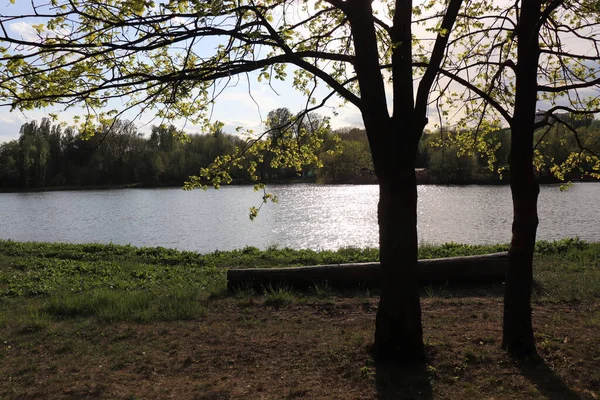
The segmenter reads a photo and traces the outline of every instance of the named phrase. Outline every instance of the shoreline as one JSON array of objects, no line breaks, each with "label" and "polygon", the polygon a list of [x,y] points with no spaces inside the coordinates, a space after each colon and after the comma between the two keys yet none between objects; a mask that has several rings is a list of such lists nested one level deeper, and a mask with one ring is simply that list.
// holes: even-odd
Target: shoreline
[{"label": "shoreline", "polygon": [[[47,192],[80,191],[115,190],[132,189],[140,189],[183,188],[183,184],[173,184],[155,185],[134,183],[134,184],[111,185],[69,186],[48,187],[40,188],[0,188],[0,194],[9,193],[32,193]],[[426,181],[417,182],[418,186],[509,186],[509,181],[492,181],[488,180],[445,182],[428,180]],[[324,186],[328,185],[335,186],[350,185],[355,186],[378,185],[377,181],[345,182],[317,182],[313,179],[309,180],[277,181],[266,183],[267,187],[272,186],[285,185],[312,184],[320,186]],[[574,183],[600,183],[600,180],[580,180],[567,182],[563,182],[555,180],[544,180],[537,183],[541,185],[556,185]],[[234,186],[253,186],[255,183],[239,182],[233,182],[230,184],[221,187]],[[210,184],[208,183],[210,189]]]}]

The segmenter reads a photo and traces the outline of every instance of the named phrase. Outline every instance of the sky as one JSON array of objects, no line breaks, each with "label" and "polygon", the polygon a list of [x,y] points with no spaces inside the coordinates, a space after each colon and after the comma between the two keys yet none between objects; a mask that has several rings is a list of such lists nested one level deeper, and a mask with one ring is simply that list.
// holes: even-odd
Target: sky
[{"label": "sky", "polygon": [[[282,107],[287,107],[293,112],[298,112],[305,108],[306,99],[303,95],[294,90],[289,83],[281,82],[274,83],[275,93],[268,85],[254,81],[251,85],[251,96],[249,96],[247,82],[240,82],[236,87],[228,89],[217,99],[212,116],[213,121],[225,122],[224,131],[230,133],[235,133],[235,129],[240,126],[259,132],[263,127],[262,123],[266,118],[269,111]],[[70,122],[77,113],[76,109],[63,111],[59,108],[49,108],[23,112],[17,111],[11,112],[3,106],[0,110],[0,142],[10,141],[18,138],[20,127],[25,123],[35,120],[39,121],[50,113],[58,113],[61,119]],[[332,117],[331,123],[334,129],[345,127],[362,127],[362,121],[359,111],[351,104],[347,104],[341,108],[342,101],[332,99],[330,106],[319,110],[320,114]],[[151,125],[157,125],[161,122],[153,118],[153,114],[147,113],[134,121],[139,131],[145,133],[150,132]],[[183,121],[176,121],[175,125],[181,128],[187,133],[203,133],[199,128]],[[123,116],[127,119],[132,119],[138,116],[136,112],[129,112]],[[338,115],[334,118],[332,112],[334,107]]]},{"label": "sky", "polygon": [[[239,126],[259,132],[264,128],[263,122],[269,111],[285,106],[293,112],[298,112],[304,109],[306,104],[306,97],[293,89],[290,82],[293,77],[292,71],[288,67],[288,82],[272,81],[272,89],[266,82],[258,83],[256,75],[250,77],[250,82],[241,79],[237,86],[227,89],[217,100],[211,117],[213,121],[220,121],[225,124],[224,131],[230,133],[235,133],[235,129]],[[81,114],[81,110],[73,109],[65,111],[61,108],[55,107],[22,112],[17,110],[12,112],[6,107],[0,107],[0,143],[19,138],[20,127],[25,123],[32,121],[38,121],[52,113],[58,114],[61,120],[71,124],[73,116]],[[321,115],[332,117],[331,124],[334,129],[345,127],[362,127],[362,119],[358,110],[351,104],[342,105],[341,99],[332,98],[326,107],[318,111]],[[141,133],[149,133],[152,125],[158,125],[161,121],[155,119],[152,114],[146,113],[140,117],[136,111],[130,111],[123,116],[126,120],[136,118],[135,123]],[[20,36],[26,39],[35,40],[36,32],[28,23],[21,21],[6,24],[10,36]],[[29,5],[23,0],[16,0],[16,5],[0,5],[0,14],[15,14],[29,12]],[[183,128],[186,133],[203,133],[200,128],[184,121],[172,121],[179,128]],[[200,49],[201,52],[210,54],[213,48]],[[319,91],[323,95],[329,93],[323,89]],[[333,116],[334,108],[338,116]]]},{"label": "sky", "polygon": [[[305,108],[306,102],[304,95],[294,90],[290,82],[293,76],[292,71],[288,66],[288,82],[272,81],[272,88],[265,82],[259,83],[254,75],[250,75],[250,81],[240,80],[237,86],[229,88],[217,99],[211,118],[214,122],[218,120],[224,123],[224,132],[233,133],[238,126],[260,132],[264,127],[263,122],[269,111],[285,106],[293,112],[298,112]],[[11,112],[7,107],[0,107],[0,143],[18,138],[20,128],[25,122],[38,121],[52,113],[58,114],[61,120],[70,123],[75,115],[82,114],[81,110],[73,109],[65,111],[59,108],[49,108],[23,112],[17,111]],[[326,107],[319,110],[320,114],[331,117],[331,124],[334,129],[346,127],[363,127],[362,119],[359,111],[351,104],[343,104],[340,98],[332,98]],[[161,121],[154,119],[152,114],[146,113],[140,117],[134,110],[123,115],[125,119],[133,119],[140,132],[149,133],[152,125],[158,125]],[[21,36],[26,39],[32,39],[36,37],[35,31],[27,22],[22,21],[5,24],[9,34]],[[0,6],[0,14],[17,14],[21,10],[27,10],[30,6],[28,1],[16,0],[16,5],[11,5],[7,2]],[[203,133],[200,128],[184,121],[171,121],[178,127],[189,133]],[[208,41],[200,51],[210,54],[213,49]],[[317,100],[327,93],[324,88],[318,91]],[[388,104],[391,105],[391,88],[388,87]],[[119,109],[121,105],[112,103],[111,106]],[[338,116],[332,115],[334,109]],[[580,50],[585,54],[585,49]]]}]

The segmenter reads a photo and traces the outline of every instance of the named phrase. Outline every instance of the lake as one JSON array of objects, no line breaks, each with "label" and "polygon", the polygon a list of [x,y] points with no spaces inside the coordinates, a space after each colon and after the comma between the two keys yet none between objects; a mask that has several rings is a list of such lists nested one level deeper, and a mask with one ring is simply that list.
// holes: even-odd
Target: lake
[{"label": "lake", "polygon": [[[260,205],[262,194],[247,186],[233,186],[215,190],[187,192],[177,188],[10,193],[0,194],[0,238],[24,241],[131,244],[137,246],[159,246],[203,252],[241,248],[248,245],[263,249],[269,246],[318,249],[335,249],[346,246],[373,247],[379,245],[376,217],[378,186],[296,184],[292,185],[273,185],[267,188],[279,196],[279,204],[264,204],[256,221],[249,221],[248,207]],[[439,244],[450,241],[473,244],[506,243],[510,241],[512,210],[509,186],[455,186],[419,185],[419,239],[421,243]],[[576,183],[567,192],[561,192],[558,185],[542,185],[540,196],[538,239],[551,240],[577,236],[587,241],[600,241],[600,183]]]}]

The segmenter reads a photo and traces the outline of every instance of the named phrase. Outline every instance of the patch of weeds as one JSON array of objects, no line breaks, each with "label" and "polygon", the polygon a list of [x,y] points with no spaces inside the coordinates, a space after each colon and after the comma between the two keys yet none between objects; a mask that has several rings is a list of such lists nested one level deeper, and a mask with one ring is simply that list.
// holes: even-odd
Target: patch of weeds
[{"label": "patch of weeds", "polygon": [[373,380],[375,376],[375,372],[372,367],[366,366],[364,366],[360,368],[359,373],[360,377],[367,380]]},{"label": "patch of weeds", "polygon": [[368,340],[365,336],[364,332],[358,331],[360,332],[352,332],[349,339],[350,343],[353,347],[359,348],[362,347],[366,347]]},{"label": "patch of weeds", "polygon": [[29,307],[26,313],[22,314],[18,321],[20,328],[21,333],[30,333],[42,331],[48,327],[51,321],[50,315],[42,310],[40,310],[34,307]]},{"label": "patch of weeds", "polygon": [[430,376],[435,377],[437,376],[437,369],[431,365],[427,365],[426,367],[426,371]]},{"label": "patch of weeds", "polygon": [[243,305],[247,305],[251,304],[255,293],[254,285],[249,281],[244,281],[236,287],[234,292],[237,299],[240,300]]},{"label": "patch of weeds", "polygon": [[324,299],[325,298],[329,298],[333,296],[333,291],[331,287],[329,286],[327,281],[323,281],[325,282],[318,282],[313,285],[312,290],[317,297],[320,298]]},{"label": "patch of weeds", "polygon": [[109,367],[109,369],[112,371],[118,371],[123,369],[127,366],[126,365],[123,361],[118,361],[114,363],[112,363]]},{"label": "patch of weeds", "polygon": [[147,292],[126,292],[104,289],[97,289],[85,294],[73,293],[64,293],[61,295],[51,297],[44,307],[45,311],[56,317],[61,318],[89,317],[94,316],[113,321],[130,319],[133,313],[138,313],[140,309],[148,308],[151,298],[151,294]]},{"label": "patch of weeds", "polygon": [[465,361],[470,362],[476,361],[477,357],[475,353],[471,348],[468,348],[464,350],[464,355]]},{"label": "patch of weeds", "polygon": [[556,254],[565,253],[574,250],[583,250],[588,247],[588,243],[584,241],[577,237],[573,238],[567,238],[555,241],[550,242],[546,241],[537,241],[535,245],[535,252],[543,254]]},{"label": "patch of weeds", "polygon": [[443,299],[448,299],[452,297],[452,295],[449,290],[445,287],[429,285],[429,286],[424,287],[425,296],[431,300],[431,305],[435,306],[443,304]]},{"label": "patch of weeds", "polygon": [[283,307],[292,303],[294,299],[294,295],[292,289],[284,285],[270,285],[264,288],[265,304],[275,307]]},{"label": "patch of weeds", "polygon": [[487,245],[474,245],[460,244],[451,242],[440,245],[424,244],[419,245],[419,259],[445,258],[448,257],[477,255],[507,251],[509,247],[507,244]]},{"label": "patch of weeds", "polygon": [[168,294],[161,296],[160,301],[156,302],[155,312],[150,315],[151,319],[155,319],[168,321],[175,320],[188,320],[203,316],[206,314],[206,309],[199,302],[197,290],[193,288],[180,288],[177,290],[171,290]]},{"label": "patch of weeds", "polygon": [[[471,347],[467,347],[464,351],[464,358],[466,363],[484,363],[488,361],[489,357],[486,351],[482,348],[475,350]],[[483,342],[480,343],[483,344]]]},{"label": "patch of weeds", "polygon": [[467,368],[467,364],[463,363],[457,365],[455,365],[452,372],[453,372],[453,374],[452,378],[454,381],[458,381],[465,372]]},{"label": "patch of weeds", "polygon": [[559,346],[558,347],[559,340],[551,335],[546,334],[541,332],[534,332],[534,335],[538,349],[540,350],[547,351],[558,350]]},{"label": "patch of weeds", "polygon": [[62,318],[95,317],[107,322],[128,321],[148,322],[156,320],[167,320],[190,319],[205,314],[205,309],[199,304],[196,290],[192,288],[172,288],[167,292],[152,293],[148,291],[138,291],[130,292],[105,289],[96,289],[86,294],[70,293],[60,296],[53,296],[44,307],[44,311],[55,317]]},{"label": "patch of weeds", "polygon": [[586,316],[584,324],[586,327],[590,327],[594,328],[595,327],[600,327],[600,311],[599,311],[587,316]]}]

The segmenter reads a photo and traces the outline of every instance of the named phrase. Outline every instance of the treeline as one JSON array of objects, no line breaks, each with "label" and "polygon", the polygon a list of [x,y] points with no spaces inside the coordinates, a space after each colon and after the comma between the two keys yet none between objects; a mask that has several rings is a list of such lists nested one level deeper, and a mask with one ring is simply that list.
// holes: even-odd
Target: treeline
[{"label": "treeline", "polygon": [[[191,175],[197,174],[200,168],[208,166],[217,156],[232,153],[238,148],[243,148],[246,141],[239,136],[224,133],[220,127],[210,134],[182,136],[174,126],[154,126],[148,138],[138,132],[134,125],[125,121],[118,121],[89,138],[84,137],[71,128],[63,128],[44,118],[41,122],[32,121],[21,126],[20,139],[0,144],[0,189],[25,189],[32,188],[137,185],[152,186],[181,185]],[[497,170],[507,166],[510,133],[504,129],[487,135],[486,142],[493,151],[495,171],[489,169],[489,153],[464,151],[464,137],[460,141],[457,132],[450,131],[425,133],[420,144],[417,167],[427,169],[427,180],[431,183],[488,183],[501,182]],[[309,165],[300,172],[293,168],[272,168],[268,162],[259,164],[259,177],[266,182],[287,182],[300,179],[329,183],[374,183],[375,179],[368,141],[364,129],[348,128],[333,132],[325,130],[321,154],[322,166]],[[537,133],[538,176],[543,180],[553,180],[551,167],[564,162],[583,146],[600,154],[600,121],[593,119],[580,120],[565,115],[560,119],[568,120],[569,126],[577,129],[577,135],[561,124]],[[269,112],[270,125],[288,123],[293,117],[287,108]],[[244,167],[231,172],[234,182],[250,182],[250,176]],[[582,174],[572,173],[568,179],[580,179]]]},{"label": "treeline", "polygon": [[[41,122],[33,121],[21,126],[20,139],[0,144],[0,189],[20,189],[62,187],[108,186],[136,185],[149,186],[180,186],[191,175],[197,175],[200,169],[212,163],[217,156],[234,153],[238,149],[243,149],[246,142],[241,136],[224,133],[219,123],[211,134],[182,135],[174,126],[153,126],[148,137],[140,133],[134,125],[126,121],[119,121],[102,129],[91,137],[85,137],[69,127],[65,128],[44,118]],[[297,179],[316,179],[316,166],[308,166],[299,172],[294,168],[272,167],[269,162],[271,155],[263,154],[264,162],[258,162],[257,157],[247,159],[242,167],[234,169],[231,174],[235,182],[251,182],[247,166],[253,161],[260,165],[257,173],[261,180],[268,182],[285,181]],[[283,128],[272,127],[269,135],[274,142],[282,132],[302,128],[305,132],[310,124],[323,123],[323,118],[314,115],[312,119],[294,121],[294,115],[285,108],[269,112],[270,124],[280,124]],[[327,145],[322,148],[334,149],[335,145],[332,134],[326,132]]]},{"label": "treeline", "polygon": [[[480,150],[480,144],[475,139],[477,133],[469,133],[474,151],[465,151],[464,135],[452,130],[433,132],[424,135],[420,145],[420,157],[417,165],[428,169],[429,181],[435,183],[496,183],[507,182],[510,141],[510,131],[505,128],[485,134],[485,138],[481,139],[488,152]],[[591,117],[583,118],[566,114],[556,115],[552,125],[536,131],[534,137],[534,162],[536,174],[539,182],[557,182],[556,174],[553,169],[564,167],[567,171],[564,180],[580,180],[589,177],[588,171],[592,171],[592,164],[584,161],[580,162],[571,159],[573,154],[600,154],[600,121]],[[490,162],[493,162],[493,170],[490,169]]]},{"label": "treeline", "polygon": [[190,135],[188,141],[184,142],[180,140],[174,127],[153,127],[149,138],[145,138],[133,125],[124,121],[118,121],[113,125],[87,139],[70,128],[62,129],[60,125],[52,125],[50,119],[44,119],[39,123],[33,121],[22,126],[19,139],[0,145],[0,186],[4,188],[36,188],[66,186],[124,185],[129,184],[157,185],[180,184],[191,174],[196,174],[200,165],[208,163],[218,155],[231,151],[241,140],[229,135]]},{"label": "treeline", "polygon": [[[470,132],[459,132],[449,129],[441,131],[424,133],[420,143],[416,167],[423,168],[426,172],[420,175],[422,182],[449,184],[488,183],[498,183],[507,182],[510,141],[510,130],[502,129],[486,133],[485,137],[478,137],[482,133]],[[552,126],[537,131],[535,135],[536,151],[536,172],[541,182],[553,182],[557,181],[552,169],[567,163],[573,153],[579,153],[583,147],[588,152],[600,153],[600,121],[590,117],[583,118],[567,114],[557,115]],[[341,152],[323,155],[324,167],[317,172],[318,179],[323,182],[352,183],[375,182],[368,139],[364,130],[353,128],[348,128],[334,132],[341,140],[339,145]],[[565,179],[584,179],[588,176],[586,172],[591,170],[591,166],[583,162],[580,167],[565,175]]]}]

